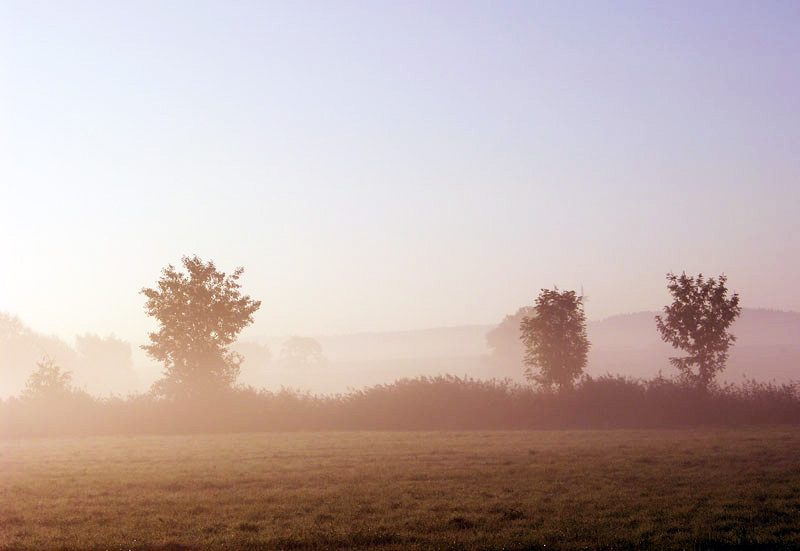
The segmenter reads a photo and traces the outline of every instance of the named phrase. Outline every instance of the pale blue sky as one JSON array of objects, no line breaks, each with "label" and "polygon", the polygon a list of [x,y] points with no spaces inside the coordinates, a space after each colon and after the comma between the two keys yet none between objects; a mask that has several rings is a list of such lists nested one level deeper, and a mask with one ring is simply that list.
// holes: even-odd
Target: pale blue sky
[{"label": "pale blue sky", "polygon": [[0,183],[2,187],[0,309],[15,313],[35,329],[68,337],[88,331],[142,341],[150,327],[138,289],[155,284],[161,267],[194,253],[228,270],[244,265],[244,290],[264,302],[251,334],[323,334],[494,322],[534,299],[541,287],[586,288],[589,318],[660,307],[666,302],[665,272],[726,273],[746,306],[800,310],[800,222],[800,3],[794,2],[491,2],[45,2],[0,0]]}]

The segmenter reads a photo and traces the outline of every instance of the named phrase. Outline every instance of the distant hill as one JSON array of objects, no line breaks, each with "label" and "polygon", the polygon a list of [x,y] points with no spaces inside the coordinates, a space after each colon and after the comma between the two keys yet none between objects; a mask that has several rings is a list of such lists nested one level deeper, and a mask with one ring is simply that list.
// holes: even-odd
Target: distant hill
[{"label": "distant hill", "polygon": [[[736,382],[746,377],[764,381],[773,380],[780,382],[800,379],[800,313],[758,309],[744,309],[739,319],[733,324],[731,331],[738,339],[732,348],[727,368],[722,376],[723,380]],[[639,377],[651,377],[661,370],[666,375],[674,373],[674,369],[669,363],[668,358],[679,353],[660,340],[653,321],[658,312],[640,312],[631,314],[615,316],[588,324],[588,332],[593,345],[590,353],[588,373],[596,375],[607,373],[619,373]]]},{"label": "distant hill", "polygon": [[[325,366],[308,369],[288,369],[277,362],[284,338],[266,337],[245,341],[237,348],[246,356],[239,382],[273,390],[288,387],[319,393],[334,393],[364,386],[391,382],[399,378],[443,374],[481,378],[510,378],[522,382],[522,347],[519,340],[517,318],[510,316],[499,325],[474,325],[394,332],[380,332],[316,337],[328,361]],[[17,394],[41,357],[46,354],[74,373],[76,384],[98,394],[145,389],[160,376],[160,366],[148,363],[140,349],[110,338],[78,341],[96,345],[78,351],[59,339],[35,333],[11,315],[0,314],[0,397]],[[744,376],[763,381],[785,382],[800,379],[800,313],[746,308],[731,330],[739,338],[732,350],[724,380],[738,382]],[[595,376],[607,373],[649,378],[661,371],[667,377],[676,373],[667,359],[676,352],[660,340],[654,321],[655,312],[637,312],[589,322],[588,331],[592,344],[587,372]],[[491,331],[494,348],[488,347],[487,336]],[[98,345],[112,346],[111,355]]]},{"label": "distant hill", "polygon": [[[391,382],[399,378],[449,373],[484,378],[493,378],[495,368],[486,364],[487,349],[485,335],[492,327],[488,325],[463,326],[392,332],[376,332],[314,337],[321,345],[329,364],[320,368],[291,370],[274,363],[256,372],[245,361],[240,379],[244,383],[274,389],[284,386],[319,393],[344,392],[348,389]],[[253,340],[270,348],[273,359],[279,358],[285,337],[262,337]]]},{"label": "distant hill", "polygon": [[[389,382],[397,378],[446,373],[482,378],[509,378],[522,381],[522,349],[518,339],[518,322],[508,318],[502,325],[475,325],[386,333],[368,333],[317,337],[330,363],[325,368],[306,372],[292,372],[271,368],[260,377],[251,379],[252,383],[269,387],[284,385],[320,392],[340,391],[365,385]],[[731,330],[737,337],[723,380],[738,382],[745,376],[763,381],[785,382],[800,379],[800,313],[746,308]],[[661,371],[667,377],[676,372],[667,359],[677,352],[659,339],[654,320],[658,312],[637,312],[589,322],[587,328],[592,345],[587,372],[595,376],[607,373],[649,378]],[[507,330],[506,339],[495,339],[509,348],[504,355],[487,346],[486,334],[499,329]],[[269,345],[274,355],[279,354],[282,339],[265,337],[261,342]]]},{"label": "distant hill", "polygon": [[317,337],[329,357],[341,361],[364,360],[399,360],[413,358],[446,358],[470,356],[478,356],[487,353],[485,335],[493,326],[481,325],[462,326],[392,332],[379,332]]}]

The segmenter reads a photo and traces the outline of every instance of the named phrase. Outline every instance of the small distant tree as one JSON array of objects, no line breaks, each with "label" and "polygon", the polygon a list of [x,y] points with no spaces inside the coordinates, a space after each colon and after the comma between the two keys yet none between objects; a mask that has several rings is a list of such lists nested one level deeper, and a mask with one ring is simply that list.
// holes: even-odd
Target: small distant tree
[{"label": "small distant tree", "polygon": [[672,304],[664,307],[664,316],[656,316],[656,324],[663,340],[688,354],[684,357],[671,357],[669,362],[679,370],[683,379],[703,389],[707,389],[712,384],[717,373],[724,370],[730,346],[736,341],[735,336],[729,333],[728,329],[741,312],[738,293],[734,293],[728,298],[727,276],[705,279],[701,273],[695,278],[684,274],[677,276],[672,273],[667,273],[668,289],[673,298]]},{"label": "small distant tree", "polygon": [[301,368],[317,367],[325,365],[328,362],[323,354],[322,346],[316,339],[309,337],[305,337],[293,336],[285,341],[281,353],[281,362],[284,366],[292,368]]},{"label": "small distant tree", "polygon": [[171,264],[163,270],[156,288],[144,288],[141,292],[146,296],[145,311],[156,319],[161,326],[158,332],[148,334],[152,344],[141,346],[152,358],[165,364],[164,378],[156,383],[153,389],[156,394],[171,397],[189,397],[230,388],[238,377],[242,356],[228,349],[242,329],[252,323],[254,315],[261,303],[241,294],[239,280],[244,268],[238,268],[230,275],[218,271],[212,261],[204,262],[196,256],[181,259],[187,273],[178,272]]},{"label": "small distant tree", "polygon": [[62,371],[61,367],[56,364],[54,360],[45,358],[37,363],[37,370],[32,373],[28,379],[24,390],[22,394],[22,398],[28,400],[37,400],[52,401],[61,399],[68,396],[73,393],[72,378],[70,371]]},{"label": "small distant tree", "polygon": [[506,316],[501,323],[486,334],[486,344],[491,350],[488,360],[492,363],[499,366],[508,366],[518,369],[524,358],[525,348],[520,337],[520,329],[523,318],[535,315],[535,309],[531,306],[526,306],[518,309],[515,314]]},{"label": "small distant tree", "polygon": [[590,345],[586,331],[586,323],[582,296],[577,296],[574,291],[559,291],[556,287],[553,291],[543,288],[533,308],[534,314],[528,317],[524,317],[520,325],[521,339],[525,347],[525,377],[546,388],[556,387],[560,390],[572,388],[576,379],[582,374],[587,362],[588,352]]}]

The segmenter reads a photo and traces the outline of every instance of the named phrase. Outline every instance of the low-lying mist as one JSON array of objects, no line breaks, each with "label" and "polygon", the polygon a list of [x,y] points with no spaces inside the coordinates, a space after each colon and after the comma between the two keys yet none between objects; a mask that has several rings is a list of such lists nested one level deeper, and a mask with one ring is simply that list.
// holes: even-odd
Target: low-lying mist
[{"label": "low-lying mist", "polygon": [[[237,383],[273,391],[288,388],[319,394],[335,394],[374,385],[390,383],[399,379],[448,374],[477,379],[507,379],[523,384],[522,358],[523,348],[518,336],[519,315],[512,315],[498,325],[475,325],[387,333],[371,333],[292,339],[288,337],[259,337],[239,341],[232,348],[244,357]],[[162,373],[162,367],[151,360],[139,346],[112,336],[79,335],[72,345],[57,337],[44,335],[28,327],[16,317],[0,313],[0,399],[18,395],[39,361],[47,357],[72,374],[72,384],[94,396],[124,395],[146,392]],[[732,328],[738,339],[720,381],[739,382],[745,379],[786,383],[800,378],[800,313],[746,309]],[[610,374],[649,379],[661,373],[667,376],[674,372],[667,359],[674,351],[659,339],[653,323],[654,311],[616,316],[587,324],[591,345],[586,373],[595,377]]]}]

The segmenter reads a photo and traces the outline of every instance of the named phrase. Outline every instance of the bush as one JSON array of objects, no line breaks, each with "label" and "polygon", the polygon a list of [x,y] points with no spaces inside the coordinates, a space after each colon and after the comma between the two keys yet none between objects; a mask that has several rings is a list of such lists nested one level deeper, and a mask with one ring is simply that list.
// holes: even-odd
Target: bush
[{"label": "bush", "polygon": [[660,376],[647,381],[611,375],[596,378],[584,377],[574,388],[560,392],[536,389],[506,380],[479,380],[449,375],[398,380],[341,395],[313,395],[288,389],[275,392],[244,387],[222,391],[211,400],[167,399],[145,394],[99,399],[74,389],[47,399],[26,397],[0,401],[0,437],[105,434],[328,430],[458,430],[595,428],[679,428],[705,425],[720,426],[785,424],[800,423],[800,386],[796,383],[779,385],[752,381],[705,390]]}]

